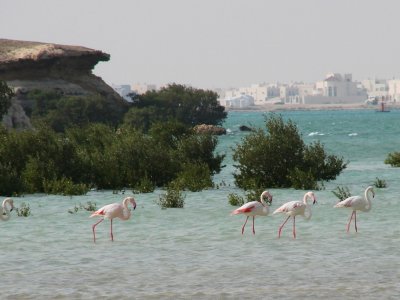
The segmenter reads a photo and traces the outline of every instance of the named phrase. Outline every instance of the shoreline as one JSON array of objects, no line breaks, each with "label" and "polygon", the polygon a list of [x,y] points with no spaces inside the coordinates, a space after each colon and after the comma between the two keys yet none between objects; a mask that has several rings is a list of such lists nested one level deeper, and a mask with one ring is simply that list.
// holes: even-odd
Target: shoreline
[{"label": "shoreline", "polygon": [[[353,103],[351,104],[271,104],[255,105],[250,107],[242,108],[233,108],[225,107],[225,111],[244,111],[242,112],[259,111],[273,112],[278,111],[296,111],[319,110],[373,110],[380,111],[381,107],[379,104],[375,105],[369,105],[361,103],[359,104]],[[400,103],[393,103],[386,106],[386,110],[396,110],[400,109]]]}]

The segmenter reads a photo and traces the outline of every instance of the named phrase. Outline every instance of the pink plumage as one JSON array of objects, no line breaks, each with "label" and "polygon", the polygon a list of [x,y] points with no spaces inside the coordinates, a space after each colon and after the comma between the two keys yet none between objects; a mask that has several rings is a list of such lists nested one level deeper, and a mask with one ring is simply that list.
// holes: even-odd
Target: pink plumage
[{"label": "pink plumage", "polygon": [[132,204],[134,210],[136,207],[136,203],[133,197],[127,197],[120,203],[114,203],[106,205],[102,207],[89,216],[92,217],[98,216],[103,217],[99,221],[92,226],[93,236],[94,242],[96,242],[95,231],[95,227],[105,219],[110,219],[110,237],[113,242],[113,238],[112,223],[114,218],[118,218],[122,220],[128,220],[131,216],[131,212],[128,208],[128,203]]},{"label": "pink plumage", "polygon": [[[312,218],[311,217],[311,209],[308,204],[307,201],[309,199],[313,200],[313,204],[316,203],[316,198],[313,192],[307,192],[304,196],[302,201],[291,201],[284,204],[274,211],[273,214],[282,213],[289,215],[280,227],[279,226],[278,237],[282,236],[281,235],[281,233],[282,229],[291,216],[292,218],[293,216],[293,237],[296,238],[295,221],[295,216],[300,215],[308,219]],[[308,216],[305,215],[307,210]]]},{"label": "pink plumage", "polygon": [[354,221],[355,229],[356,233],[358,231],[357,227],[356,216],[356,211],[359,210],[365,212],[366,212],[370,211],[372,207],[370,198],[369,197],[369,193],[371,193],[374,198],[375,194],[372,186],[368,186],[364,193],[364,198],[360,196],[352,196],[350,197],[345,199],[334,206],[336,208],[349,208],[353,210],[349,221],[347,225],[347,232],[349,232],[350,225],[353,218],[354,216]]},{"label": "pink plumage", "polygon": [[247,216],[246,220],[243,226],[242,227],[242,234],[244,233],[244,229],[247,223],[249,216],[253,216],[253,234],[255,234],[254,223],[255,216],[267,216],[269,213],[269,208],[267,204],[264,200],[264,197],[267,197],[270,204],[272,201],[272,196],[268,191],[264,191],[261,195],[260,198],[260,202],[258,201],[253,201],[246,203],[232,212],[231,215],[243,214]]}]

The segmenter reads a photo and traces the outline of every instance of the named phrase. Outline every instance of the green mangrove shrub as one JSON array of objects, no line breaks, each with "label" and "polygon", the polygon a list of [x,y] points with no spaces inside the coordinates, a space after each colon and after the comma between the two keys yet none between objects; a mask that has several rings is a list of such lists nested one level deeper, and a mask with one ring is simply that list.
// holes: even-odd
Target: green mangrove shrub
[{"label": "green mangrove shrub", "polygon": [[56,91],[51,92],[38,90],[34,90],[28,93],[28,98],[33,100],[32,108],[27,112],[30,117],[32,122],[35,126],[39,124],[44,123],[51,127],[55,132],[63,132],[68,128],[76,126],[82,127],[92,123],[100,123],[109,124],[116,126],[121,123],[124,114],[128,107],[123,105],[118,105],[111,103],[104,97],[100,95],[74,96],[66,96]]},{"label": "green mangrove shrub", "polygon": [[17,207],[16,210],[17,216],[22,217],[27,217],[31,215],[31,212],[29,204],[27,204],[24,202],[23,201],[20,205],[20,207]]},{"label": "green mangrove shrub", "polygon": [[285,122],[280,115],[271,114],[265,116],[265,121],[266,131],[261,129],[253,131],[243,138],[241,143],[236,146],[233,150],[233,158],[237,170],[234,174],[235,182],[237,186],[246,190],[261,188],[266,186],[270,187],[287,188],[292,187],[300,189],[315,189],[318,183],[335,179],[347,165],[342,158],[332,155],[327,154],[323,146],[320,142],[315,142],[309,145],[305,144],[299,131],[295,123],[290,120]]},{"label": "green mangrove shrub", "polygon": [[74,204],[76,205],[71,209],[68,209],[68,213],[72,214],[76,214],[79,210],[83,210],[92,212],[97,210],[97,206],[95,202],[89,201],[88,200],[86,204],[81,204],[81,203],[78,205]]},{"label": "green mangrove shrub", "polygon": [[[212,176],[221,171],[224,155],[215,154],[218,138],[213,136],[195,134],[191,128],[195,125],[203,123],[212,124],[220,124],[227,116],[223,107],[219,105],[216,93],[178,85],[172,85],[157,92],[150,92],[144,96],[137,96],[122,125],[123,114],[128,107],[110,107],[110,103],[99,95],[84,97],[66,96],[56,92],[32,91],[27,97],[32,100],[32,106],[25,112],[30,116],[36,130],[23,131],[7,130],[0,124],[0,194],[7,195],[42,192],[69,195],[84,194],[90,186],[99,189],[119,190],[127,188],[142,192],[153,191],[155,187],[165,187],[176,179],[189,190],[198,190],[212,186]],[[199,175],[197,182],[193,179],[196,171]]]},{"label": "green mangrove shrub", "polygon": [[11,98],[13,97],[14,93],[13,89],[9,87],[5,81],[0,80],[0,120],[2,119],[3,115],[5,115],[8,111],[8,110],[11,106]]},{"label": "green mangrove shrub", "polygon": [[186,196],[183,193],[181,187],[177,184],[171,183],[173,184],[168,185],[166,192],[160,195],[158,201],[155,202],[163,209],[170,208],[183,208],[184,206],[184,201]]},{"label": "green mangrove shrub", "polygon": [[88,202],[84,205],[80,205],[80,207],[87,211],[95,211],[97,210],[97,206],[95,202],[90,201],[86,201]]},{"label": "green mangrove shrub", "polygon": [[348,187],[346,186],[342,187],[338,186],[331,192],[340,200],[338,201],[342,201],[349,197],[351,197],[351,193]]},{"label": "green mangrove shrub", "polygon": [[377,180],[375,180],[373,185],[377,188],[386,188],[387,186],[387,184],[385,180],[381,179],[380,180],[377,176],[376,179]]},{"label": "green mangrove shrub", "polygon": [[150,193],[154,191],[155,190],[155,186],[154,184],[147,175],[145,177],[141,178],[139,182],[133,189],[133,193]]},{"label": "green mangrove shrub", "polygon": [[177,185],[184,189],[187,189],[193,192],[200,191],[214,186],[210,176],[210,171],[207,164],[203,163],[188,163],[183,165],[183,169],[178,175],[178,176],[174,181]]},{"label": "green mangrove shrub", "polygon": [[212,186],[212,175],[220,171],[223,155],[213,154],[218,141],[209,136],[195,137],[193,133],[177,135],[174,145],[158,139],[159,131],[154,135],[141,133],[132,128],[127,127],[116,129],[103,124],[91,124],[87,127],[67,129],[65,133],[57,133],[45,126],[31,131],[19,131],[0,129],[0,192],[4,195],[11,195],[24,193],[45,193],[69,195],[85,194],[91,186],[100,189],[120,190],[124,188],[130,188],[141,192],[153,191],[155,187],[163,187],[175,180],[182,181],[182,185],[191,190],[198,190]]},{"label": "green mangrove shrub", "polygon": [[220,125],[227,116],[225,109],[218,101],[218,94],[209,90],[198,89],[178,84],[171,84],[156,91],[149,91],[142,95],[135,95],[132,108],[125,114],[124,123],[146,132],[151,128],[154,123],[159,122],[164,122],[172,119],[188,126],[192,126],[200,124],[205,124]]},{"label": "green mangrove shrub", "polygon": [[82,195],[86,194],[89,190],[89,187],[85,184],[82,183],[76,184],[70,179],[68,178],[62,178],[58,180],[44,180],[43,183],[44,192],[48,194],[54,194],[67,196],[78,195]]},{"label": "green mangrove shrub", "polygon": [[392,152],[394,153],[389,153],[387,157],[384,162],[385,164],[389,164],[393,167],[400,167],[400,152]]},{"label": "green mangrove shrub", "polygon": [[80,207],[75,204],[75,205],[72,209],[68,209],[68,213],[72,214],[76,214],[80,209]]},{"label": "green mangrove shrub", "polygon": [[228,195],[228,201],[230,205],[235,206],[242,206],[245,202],[243,197],[235,193],[231,193],[229,194]]}]

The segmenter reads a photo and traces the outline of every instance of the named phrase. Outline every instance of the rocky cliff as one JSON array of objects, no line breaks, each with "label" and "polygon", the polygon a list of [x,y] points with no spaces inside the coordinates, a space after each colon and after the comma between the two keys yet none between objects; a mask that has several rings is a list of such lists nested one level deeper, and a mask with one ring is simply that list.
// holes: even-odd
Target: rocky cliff
[{"label": "rocky cliff", "polygon": [[37,89],[45,91],[56,91],[64,95],[80,95],[99,94],[102,96],[115,107],[122,112],[126,109],[126,103],[118,94],[99,77],[95,76],[92,72],[95,65],[101,61],[109,61],[110,55],[104,52],[79,46],[58,45],[58,44],[34,42],[0,39],[0,80],[6,81],[9,86],[14,88],[16,95],[13,100],[13,104],[8,113],[3,119],[3,123],[8,127],[21,128],[31,127],[29,119],[24,112],[24,108],[28,107],[33,104],[28,97],[29,91]]}]

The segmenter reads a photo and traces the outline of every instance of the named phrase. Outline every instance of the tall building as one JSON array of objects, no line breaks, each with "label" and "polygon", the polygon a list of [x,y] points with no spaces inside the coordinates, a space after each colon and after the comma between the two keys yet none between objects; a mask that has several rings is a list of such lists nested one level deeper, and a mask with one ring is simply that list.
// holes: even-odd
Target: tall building
[{"label": "tall building", "polygon": [[360,88],[357,82],[352,82],[352,74],[346,74],[342,75],[337,73],[329,73],[323,81],[316,82],[314,94],[306,95],[302,96],[304,104],[339,104],[360,103],[364,102],[367,97],[365,89]]},{"label": "tall building", "polygon": [[361,81],[362,86],[365,88],[369,99],[376,99],[376,101],[389,98],[388,97],[388,91],[389,89],[387,80],[381,79],[367,79]]},{"label": "tall building", "polygon": [[246,108],[254,105],[254,99],[252,96],[248,95],[241,95],[232,97],[229,98],[225,98],[222,104],[224,106],[228,108]]}]

